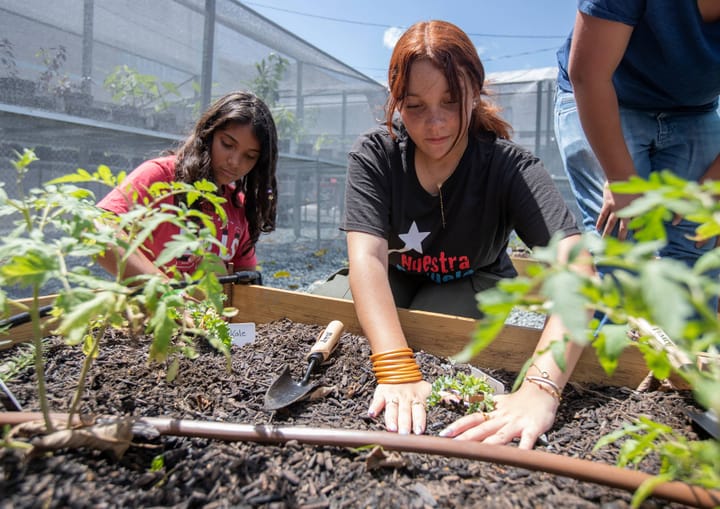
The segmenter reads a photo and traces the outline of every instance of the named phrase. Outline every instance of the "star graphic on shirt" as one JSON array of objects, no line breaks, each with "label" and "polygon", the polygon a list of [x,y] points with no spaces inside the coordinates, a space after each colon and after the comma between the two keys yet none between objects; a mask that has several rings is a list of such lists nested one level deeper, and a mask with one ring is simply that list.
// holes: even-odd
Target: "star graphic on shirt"
[{"label": "star graphic on shirt", "polygon": [[417,227],[416,222],[413,222],[407,234],[398,234],[399,238],[404,242],[406,247],[403,251],[414,250],[421,254],[423,253],[422,242],[431,232],[420,232]]}]

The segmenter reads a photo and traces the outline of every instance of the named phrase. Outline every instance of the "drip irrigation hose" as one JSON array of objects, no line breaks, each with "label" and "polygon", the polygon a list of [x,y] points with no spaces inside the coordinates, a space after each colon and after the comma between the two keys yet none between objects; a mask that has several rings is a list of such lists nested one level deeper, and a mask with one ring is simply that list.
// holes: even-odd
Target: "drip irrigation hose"
[{"label": "drip irrigation hose", "polygon": [[[216,278],[220,284],[249,284],[253,283],[261,285],[262,281],[261,273],[257,271],[242,271]],[[23,312],[0,321],[0,329],[6,327],[10,328],[31,322],[31,314],[28,312]],[[197,283],[193,281],[189,282],[183,281],[170,284],[172,289],[182,289]],[[38,308],[39,316],[42,318],[49,315],[53,308],[52,304]],[[133,294],[142,290],[142,287],[133,291]]]},{"label": "drip irrigation hose", "polygon": [[[361,447],[369,445],[378,445],[388,450],[462,458],[490,462],[554,474],[633,492],[644,482],[654,476],[642,472],[620,468],[606,464],[535,450],[526,450],[511,446],[494,445],[423,435],[417,436],[378,431],[367,431],[304,427],[285,427],[177,419],[166,417],[142,417],[135,421],[138,426],[150,426],[163,435],[203,438],[226,441],[245,441],[261,443],[283,443],[293,440],[303,444],[344,447]],[[666,500],[691,506],[712,508],[720,506],[720,491],[708,489],[675,481],[662,483],[653,487],[652,495]],[[0,424],[15,424],[42,419],[41,413],[34,412],[0,412]],[[52,417],[67,420],[67,414],[53,414]],[[81,421],[88,423],[86,415]]]}]

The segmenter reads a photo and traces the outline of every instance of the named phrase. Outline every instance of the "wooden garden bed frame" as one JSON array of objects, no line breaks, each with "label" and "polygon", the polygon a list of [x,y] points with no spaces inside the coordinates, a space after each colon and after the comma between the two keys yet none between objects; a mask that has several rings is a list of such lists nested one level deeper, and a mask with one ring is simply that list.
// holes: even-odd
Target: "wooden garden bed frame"
[{"label": "wooden garden bed frame", "polygon": [[[262,324],[282,319],[287,319],[300,323],[324,325],[335,319],[344,323],[348,332],[364,335],[351,301],[254,285],[225,285],[229,305],[240,310],[232,321]],[[468,318],[413,310],[399,309],[399,316],[410,347],[417,351],[422,350],[437,356],[451,357],[461,352],[471,340],[476,327],[476,321]],[[542,329],[506,325],[496,339],[469,362],[479,368],[504,369],[517,372],[532,354],[541,334]],[[635,348],[627,348],[623,353],[614,374],[609,378],[602,369],[592,348],[587,348],[583,353],[571,377],[571,381],[636,388],[647,377],[648,370],[640,352]],[[12,328],[10,339],[12,343],[30,341],[32,332],[29,323]],[[522,258],[513,260],[520,274],[531,260]],[[41,298],[41,305],[52,304],[54,295]],[[51,324],[48,319],[45,326],[47,331],[51,331]],[[682,387],[683,381],[672,379]],[[20,303],[27,303],[30,299],[23,299]],[[17,312],[24,311],[18,307]]]}]

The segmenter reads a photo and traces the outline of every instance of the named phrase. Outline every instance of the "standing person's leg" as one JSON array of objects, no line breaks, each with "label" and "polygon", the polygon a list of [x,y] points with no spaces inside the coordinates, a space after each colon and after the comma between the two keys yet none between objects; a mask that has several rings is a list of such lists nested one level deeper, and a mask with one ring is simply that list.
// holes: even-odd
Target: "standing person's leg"
[{"label": "standing person's leg", "polygon": [[[653,171],[669,170],[688,181],[699,181],[720,152],[720,115],[715,110],[698,114],[679,113],[673,114],[662,114],[658,116],[658,134],[657,149],[652,158]],[[692,267],[701,256],[715,248],[716,239],[712,239],[700,244],[690,238],[695,234],[698,224],[684,219],[674,225],[669,221],[665,223],[667,238],[667,245],[659,251],[661,256],[679,260]],[[708,302],[709,309],[718,310],[718,296],[714,295]],[[714,270],[704,274],[708,277],[717,279],[720,275],[720,271]]]},{"label": "standing person's leg", "polygon": [[606,177],[585,136],[579,117],[573,94],[558,90],[555,102],[555,135],[564,169],[575,197],[583,219],[583,230],[587,232],[598,232],[595,227],[603,202],[603,189]]},{"label": "standing person's leg", "polygon": [[[699,181],[720,152],[720,116],[716,110],[703,113],[660,113],[657,119],[657,137],[656,148],[651,157],[652,171],[670,170],[676,175],[688,181]],[[661,256],[677,259],[692,266],[700,256],[714,248],[714,241],[709,241],[700,246],[687,237],[694,235],[698,224],[683,219],[679,224],[665,223],[668,243],[660,252]]]}]

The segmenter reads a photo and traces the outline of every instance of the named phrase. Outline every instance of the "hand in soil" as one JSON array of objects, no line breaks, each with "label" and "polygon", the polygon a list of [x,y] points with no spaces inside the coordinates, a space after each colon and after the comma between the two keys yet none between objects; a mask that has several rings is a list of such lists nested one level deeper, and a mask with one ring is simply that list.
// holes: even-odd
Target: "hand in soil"
[{"label": "hand in soil", "polygon": [[461,418],[443,430],[439,435],[464,440],[474,440],[492,444],[507,444],[516,438],[520,438],[519,447],[525,449],[532,449],[539,436],[552,427],[555,420],[558,403],[553,397],[531,384],[524,384],[516,392],[506,395],[495,395],[495,410],[491,412],[477,412]]},{"label": "hand in soil", "polygon": [[412,431],[416,436],[424,433],[426,425],[426,401],[431,391],[431,386],[426,380],[414,383],[400,384],[379,384],[375,391],[373,399],[367,414],[375,418],[384,408],[386,430],[393,432],[397,432],[401,434],[408,434]]}]

